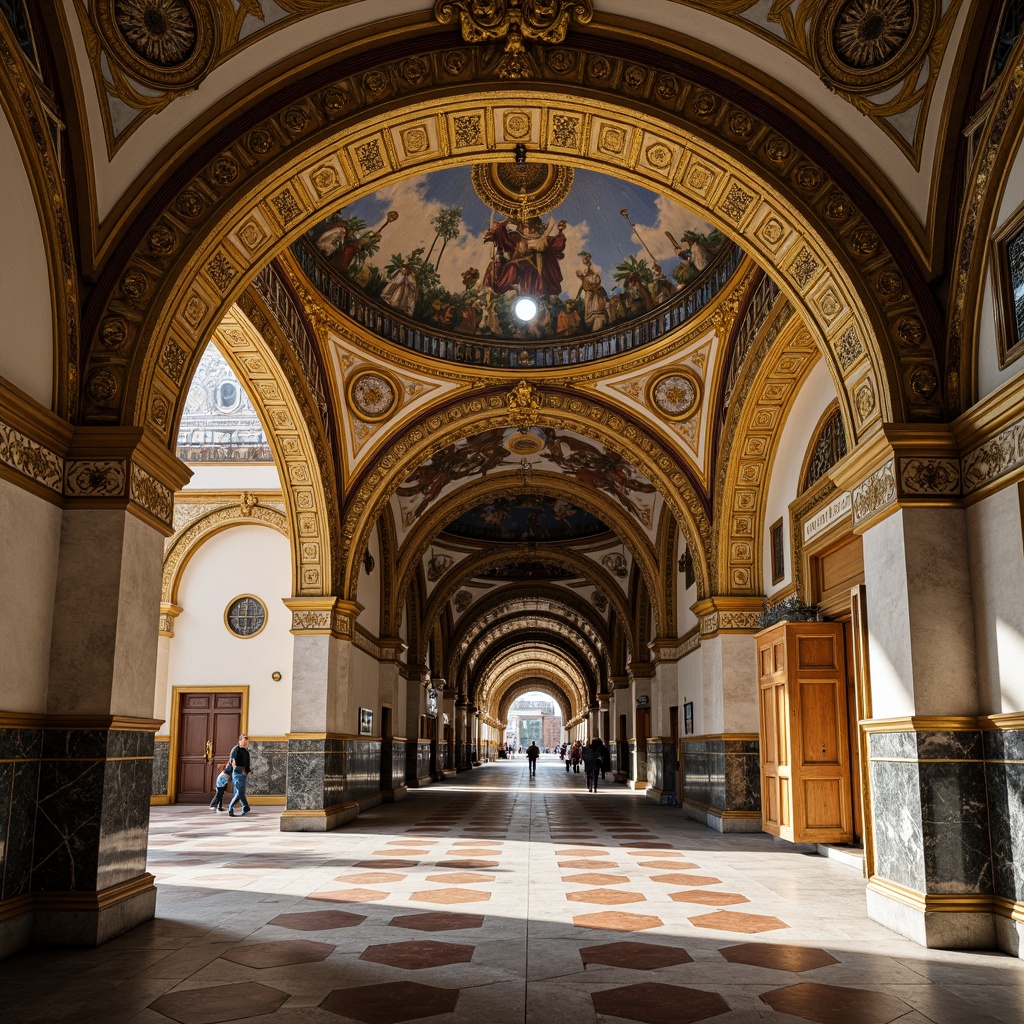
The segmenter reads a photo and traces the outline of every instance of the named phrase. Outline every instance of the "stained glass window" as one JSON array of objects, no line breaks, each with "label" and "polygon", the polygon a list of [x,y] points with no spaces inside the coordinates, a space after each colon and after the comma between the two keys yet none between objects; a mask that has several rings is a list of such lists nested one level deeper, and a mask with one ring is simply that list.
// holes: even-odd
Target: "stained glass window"
[{"label": "stained glass window", "polygon": [[814,442],[811,455],[801,490],[805,490],[812,486],[847,453],[847,444],[841,414],[837,407],[823,424]]},{"label": "stained glass window", "polygon": [[234,600],[228,607],[225,617],[228,628],[239,637],[252,637],[261,631],[266,623],[266,608],[257,598],[250,596],[243,596]]}]

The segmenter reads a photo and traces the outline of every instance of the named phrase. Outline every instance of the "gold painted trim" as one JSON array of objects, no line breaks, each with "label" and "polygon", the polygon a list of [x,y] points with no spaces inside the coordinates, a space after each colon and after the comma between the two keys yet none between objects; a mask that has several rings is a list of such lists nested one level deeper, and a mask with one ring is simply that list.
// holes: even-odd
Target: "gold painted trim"
[{"label": "gold painted trim", "polygon": [[905,887],[895,882],[874,875],[868,880],[867,889],[911,908],[921,913],[991,913],[994,909],[994,897],[990,895],[972,894],[925,894]]},{"label": "gold painted trim", "polygon": [[7,729],[40,729],[44,727],[47,716],[43,713],[32,713],[0,711],[0,728]]},{"label": "gold painted trim", "polygon": [[992,901],[993,903],[993,912],[1000,916],[1008,918],[1019,924],[1024,924],[1024,901],[1014,901],[1003,897],[995,896]]},{"label": "gold painted trim", "polygon": [[168,779],[166,796],[168,803],[177,803],[177,764],[179,753],[180,737],[181,698],[184,693],[241,693],[242,699],[240,722],[240,734],[247,734],[249,713],[249,686],[244,684],[233,686],[171,686],[171,705],[169,722],[170,732],[170,747],[168,757]]},{"label": "gold painted trim", "polygon": [[147,872],[134,878],[95,892],[37,892],[32,895],[33,910],[38,911],[64,912],[69,911],[103,911],[123,901],[147,892],[155,890],[155,877]]},{"label": "gold painted trim", "polygon": [[860,720],[860,726],[868,733],[927,732],[979,731],[980,727],[979,718],[967,716],[946,717],[936,716],[911,716],[898,718]]},{"label": "gold painted trim", "polygon": [[326,818],[332,815],[343,813],[347,810],[358,809],[358,802],[351,802],[338,804],[325,808],[299,809],[285,809],[280,816],[285,817],[294,817],[298,818],[303,817]]},{"label": "gold painted trim", "polygon": [[981,729],[986,731],[997,730],[1024,730],[1024,711],[1015,713],[996,714],[979,717],[978,722]]},{"label": "gold painted trim", "polygon": [[287,798],[287,794],[271,794],[255,795],[247,794],[247,799],[250,804],[264,806],[270,806],[285,805]]},{"label": "gold painted trim", "polygon": [[[225,627],[232,637],[242,640],[250,640],[261,634],[268,624],[270,616],[268,603],[256,595],[249,593],[242,593],[230,599],[225,608],[223,616]],[[231,607],[238,601],[247,598],[257,601],[264,612],[264,622],[255,632],[245,635],[236,632],[231,626],[228,618]]]},{"label": "gold painted trim", "polygon": [[759,733],[724,733],[720,734],[703,734],[699,736],[686,736],[678,738],[680,743],[703,742],[711,740],[736,741],[746,741],[755,740],[760,742],[760,737]]},{"label": "gold painted trim", "polygon": [[33,907],[33,896],[28,894],[1,900],[0,901],[0,922],[6,921],[30,912]]},{"label": "gold painted trim", "polygon": [[1017,328],[1014,298],[1008,259],[1008,247],[1012,237],[1024,231],[1024,202],[1009,215],[1004,224],[990,237],[989,256],[995,293],[993,299],[996,338],[999,369],[1004,370],[1024,354],[1024,339],[1011,342],[1011,336]]},{"label": "gold painted trim", "polygon": [[685,799],[681,800],[681,806],[688,807],[702,811],[712,816],[724,819],[760,819],[762,816],[761,812],[753,811],[725,810],[708,804]]}]

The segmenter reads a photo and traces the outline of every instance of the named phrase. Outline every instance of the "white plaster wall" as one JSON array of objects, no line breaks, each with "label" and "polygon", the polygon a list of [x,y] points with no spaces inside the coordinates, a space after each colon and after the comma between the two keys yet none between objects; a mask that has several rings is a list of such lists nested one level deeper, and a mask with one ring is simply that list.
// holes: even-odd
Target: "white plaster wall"
[{"label": "white plaster wall", "polygon": [[0,374],[47,408],[51,409],[53,400],[54,322],[46,248],[30,180],[25,170],[14,134],[6,118],[0,112],[0,179],[3,183],[4,206],[0,266]]},{"label": "white plaster wall", "polygon": [[186,486],[185,491],[222,489],[229,491],[256,490],[279,490],[281,486],[276,464],[194,464],[189,465],[194,474]]},{"label": "white plaster wall", "polygon": [[51,636],[62,517],[61,509],[6,480],[0,478],[0,587],[0,712],[46,712]]},{"label": "white plaster wall", "polygon": [[705,731],[703,705],[703,645],[682,659],[678,664],[677,677],[680,736],[685,736],[684,715],[684,705],[689,702],[694,703],[694,731],[692,735],[702,735]]},{"label": "white plaster wall", "polygon": [[973,598],[980,710],[981,714],[1024,713],[1024,545],[1022,541],[1022,515],[1020,491],[1017,486],[1008,486],[967,509],[968,550]]},{"label": "white plaster wall", "polygon": [[[762,544],[763,578],[766,595],[771,595],[789,585],[793,579],[791,526],[788,507],[798,493],[802,464],[820,418],[826,408],[836,397],[835,388],[825,360],[819,359],[794,400],[786,420],[770,473]],[[770,528],[781,517],[783,521],[785,552],[785,576],[776,584],[772,583]]]},{"label": "white plaster wall", "polygon": [[721,733],[757,733],[759,729],[756,643],[752,635],[738,634],[721,634],[701,642],[702,661],[701,665],[703,704],[701,723],[697,726],[695,709],[695,727],[699,732],[715,735]]},{"label": "white plaster wall", "polygon": [[365,652],[357,648],[352,651],[351,665],[346,696],[347,713],[346,720],[341,725],[342,730],[354,735],[358,733],[358,708],[370,708],[373,712],[373,733],[375,737],[380,735],[380,722],[381,708],[379,692],[379,663]]},{"label": "white plaster wall", "polygon": [[978,713],[974,633],[970,626],[972,620],[971,581],[964,555],[968,549],[966,513],[963,509],[907,508],[897,511],[863,534],[871,683],[874,718],[914,715],[973,715]]},{"label": "white plaster wall", "polygon": [[[171,640],[168,673],[169,687],[248,685],[249,689],[249,733],[260,736],[281,736],[289,731],[293,652],[289,613],[281,600],[291,595],[291,563],[289,541],[273,529],[243,524],[215,534],[198,549],[182,574],[178,599],[182,611],[175,621],[175,637]],[[267,607],[268,621],[261,633],[246,639],[235,637],[224,624],[224,613],[230,601],[243,593],[256,595]],[[274,670],[283,673],[280,683],[270,679]],[[169,699],[163,717],[170,715]]]},{"label": "white plaster wall", "polygon": [[358,623],[375,637],[379,637],[381,616],[380,610],[382,574],[388,569],[382,564],[378,529],[374,528],[371,534],[368,545],[368,550],[374,562],[374,567],[371,573],[366,572],[365,563],[360,568],[357,599],[364,609],[358,616]]},{"label": "white plaster wall", "polygon": [[[977,379],[979,400],[992,392],[1012,377],[1024,370],[1024,363],[1020,360],[1013,362],[1005,369],[999,370],[995,320],[995,295],[993,283],[993,267],[990,260],[984,279],[982,303],[978,325],[977,352]],[[1018,151],[1010,170],[996,220],[996,231],[1002,227],[1024,200],[1024,146]]]},{"label": "white plaster wall", "polygon": [[[692,629],[698,624],[698,620],[692,611],[691,606],[697,601],[697,587],[696,582],[689,588],[684,590],[685,582],[685,575],[677,571],[679,567],[673,567],[667,571],[676,571],[676,585],[678,589],[676,616],[676,635],[681,637]],[[677,550],[680,554],[685,550],[686,542],[680,530],[677,539]]]}]

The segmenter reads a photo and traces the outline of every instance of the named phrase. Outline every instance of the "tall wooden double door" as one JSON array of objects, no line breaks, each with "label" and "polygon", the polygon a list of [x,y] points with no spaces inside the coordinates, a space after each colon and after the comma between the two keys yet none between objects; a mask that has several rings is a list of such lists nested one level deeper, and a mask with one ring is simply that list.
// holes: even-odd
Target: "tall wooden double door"
[{"label": "tall wooden double door", "polygon": [[854,829],[845,652],[843,624],[834,622],[781,623],[757,635],[759,690],[762,814],[764,831],[796,843],[852,842]]},{"label": "tall wooden double door", "polygon": [[239,691],[212,691],[208,692],[180,692],[179,699],[176,801],[180,803],[210,803],[216,791],[214,781],[224,765],[242,730],[243,724],[243,693]]}]

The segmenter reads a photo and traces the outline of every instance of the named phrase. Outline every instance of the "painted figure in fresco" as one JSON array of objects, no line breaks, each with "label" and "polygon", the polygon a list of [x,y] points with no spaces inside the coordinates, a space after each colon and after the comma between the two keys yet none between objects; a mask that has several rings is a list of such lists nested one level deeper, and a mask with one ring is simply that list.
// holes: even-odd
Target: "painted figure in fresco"
[{"label": "painted figure in fresco", "polygon": [[406,262],[401,268],[392,273],[390,280],[381,293],[381,297],[384,302],[406,315],[411,317],[414,311],[418,297],[418,283],[412,263]]},{"label": "painted figure in fresco", "polygon": [[477,286],[480,278],[479,269],[470,266],[462,275],[462,280],[464,288],[463,297],[464,302],[459,323],[455,329],[462,333],[476,334],[481,322],[481,313],[483,306],[483,297]]},{"label": "painted figure in fresco", "polygon": [[592,331],[598,331],[606,327],[608,298],[607,292],[602,286],[601,277],[593,267],[591,253],[584,251],[579,253],[583,266],[575,272],[580,281],[580,290],[584,298],[584,319],[588,328]]},{"label": "painted figure in fresco", "polygon": [[567,472],[572,473],[581,484],[612,494],[647,527],[653,522],[651,509],[634,501],[633,493],[651,493],[656,490],[653,485],[636,477],[633,469],[626,460],[615,454],[571,435],[559,434],[549,428],[544,428],[543,432],[547,442],[546,449],[552,462]]},{"label": "painted figure in fresco", "polygon": [[558,297],[562,289],[562,275],[559,263],[564,255],[566,241],[564,231],[567,225],[564,220],[557,221],[557,234],[551,235],[555,223],[552,217],[545,228],[539,217],[530,217],[523,223],[508,219],[493,224],[485,233],[484,240],[493,243],[496,249],[495,256],[486,271],[484,284],[500,295],[512,291],[537,297]]},{"label": "painted figure in fresco", "polygon": [[449,446],[434,455],[430,461],[420,466],[396,492],[401,498],[420,497],[420,503],[406,517],[407,522],[415,521],[448,484],[476,475],[483,475],[503,462],[509,454],[502,444],[505,427],[482,432],[470,438],[465,442]]}]

